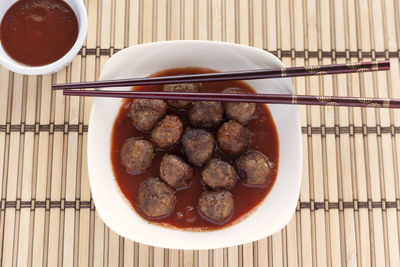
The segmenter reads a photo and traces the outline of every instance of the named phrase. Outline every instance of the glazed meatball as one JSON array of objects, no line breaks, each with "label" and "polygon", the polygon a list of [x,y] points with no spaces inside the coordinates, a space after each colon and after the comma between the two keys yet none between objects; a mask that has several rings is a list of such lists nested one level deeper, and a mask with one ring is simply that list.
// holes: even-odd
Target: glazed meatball
[{"label": "glazed meatball", "polygon": [[[199,83],[183,83],[179,84],[168,84],[163,86],[163,91],[168,92],[198,92],[200,85]],[[167,103],[171,106],[179,109],[182,108],[187,108],[191,103],[190,101],[176,100],[168,100]]]},{"label": "glazed meatball", "polygon": [[164,115],[167,109],[167,104],[163,100],[149,99],[135,99],[132,103],[130,113],[133,123],[137,128],[143,131],[151,131],[157,123]]},{"label": "glazed meatball", "polygon": [[143,139],[137,139],[131,138],[124,141],[122,146],[120,156],[121,154],[121,162],[123,166],[129,170],[144,170],[150,167],[152,160],[154,156],[154,148],[151,142]]},{"label": "glazed meatball", "polygon": [[232,194],[228,191],[222,190],[224,191],[204,191],[200,197],[198,203],[200,213],[206,217],[214,223],[221,224],[231,217],[233,213],[234,209],[234,202]]},{"label": "glazed meatball", "polygon": [[217,158],[212,158],[207,164],[204,168],[201,173],[201,178],[203,182],[213,190],[224,189],[229,189],[235,184],[237,176],[235,171],[232,165],[227,162]]},{"label": "glazed meatball", "polygon": [[229,155],[235,156],[245,151],[250,143],[250,135],[248,130],[239,123],[233,120],[230,120],[222,125],[218,130],[217,135],[217,139],[219,146],[221,150]]},{"label": "glazed meatball", "polygon": [[176,155],[169,154],[165,154],[162,159],[160,166],[160,178],[171,187],[176,189],[182,187],[189,185],[192,179],[193,170],[191,166],[185,162],[182,158]]},{"label": "glazed meatball", "polygon": [[179,141],[183,131],[183,125],[178,116],[170,115],[166,115],[163,120],[161,120],[158,124],[153,130],[150,137],[152,141],[157,147],[162,148],[166,148],[170,147]]},{"label": "glazed meatball", "polygon": [[217,125],[221,123],[223,119],[223,112],[224,112],[222,103],[218,102],[204,101],[194,102],[188,113],[188,116],[191,124],[196,127],[203,126],[212,126]]},{"label": "glazed meatball", "polygon": [[196,165],[203,165],[206,161],[210,159],[213,153],[215,146],[215,142],[214,138],[212,134],[202,129],[190,129],[185,132],[182,138],[183,150],[189,162]]},{"label": "glazed meatball", "polygon": [[[225,102],[224,104],[226,116],[228,119],[232,119],[237,121],[242,124],[246,124],[250,119],[254,113],[256,109],[256,105],[255,103],[233,102]],[[249,93],[245,90],[240,88],[228,88],[223,91],[223,93],[235,93],[240,94]]]},{"label": "glazed meatball", "polygon": [[268,180],[268,176],[271,170],[268,160],[260,151],[250,150],[246,152],[237,160],[235,164],[239,175],[243,181],[245,183],[249,185],[257,186],[266,184]]},{"label": "glazed meatball", "polygon": [[169,187],[158,178],[148,178],[140,184],[138,191],[137,197],[137,201],[136,205],[145,215],[151,218],[158,218],[166,216],[170,214],[173,210],[176,202],[176,198],[175,191]]}]

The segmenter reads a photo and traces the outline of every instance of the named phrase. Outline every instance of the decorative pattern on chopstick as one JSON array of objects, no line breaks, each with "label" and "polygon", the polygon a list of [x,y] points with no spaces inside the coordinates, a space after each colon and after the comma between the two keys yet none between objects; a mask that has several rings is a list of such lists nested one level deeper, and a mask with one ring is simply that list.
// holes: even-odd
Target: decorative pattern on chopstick
[{"label": "decorative pattern on chopstick", "polygon": [[369,71],[375,71],[390,70],[390,62],[386,59],[385,61],[361,62],[357,63],[341,64],[314,66],[309,66],[282,68],[266,69],[240,71],[221,73],[197,74],[172,76],[156,77],[138,78],[104,81],[100,81],[77,83],[71,83],[52,85],[52,89],[74,89],[93,88],[116,87],[130,86],[147,85],[153,85],[177,83],[185,83],[204,82],[236,80],[266,79],[273,78],[292,77],[333,74],[350,73]]},{"label": "decorative pattern on chopstick", "polygon": [[84,96],[103,97],[126,98],[160,99],[169,100],[203,101],[234,102],[246,102],[255,103],[278,104],[316,105],[323,106],[337,106],[360,107],[387,108],[400,108],[400,99],[375,98],[355,97],[333,96],[300,95],[282,94],[235,94],[213,93],[197,93],[153,92],[123,91],[87,90],[63,90],[64,95]]}]

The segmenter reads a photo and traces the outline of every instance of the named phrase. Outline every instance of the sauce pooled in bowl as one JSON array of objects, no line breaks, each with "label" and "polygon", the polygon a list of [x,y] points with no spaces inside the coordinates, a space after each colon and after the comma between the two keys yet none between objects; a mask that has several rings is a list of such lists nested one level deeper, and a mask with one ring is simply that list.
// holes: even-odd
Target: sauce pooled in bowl
[{"label": "sauce pooled in bowl", "polygon": [[12,5],[7,11],[2,19],[0,27],[0,38],[2,47],[9,56],[16,61],[29,66],[43,66],[54,62],[63,57],[73,46],[77,39],[79,29],[77,17],[72,9],[66,2],[59,0],[21,0]]},{"label": "sauce pooled in bowl", "polygon": [[[111,161],[116,181],[122,193],[137,213],[150,222],[169,227],[195,231],[216,230],[233,224],[243,219],[257,207],[267,196],[274,184],[278,170],[279,161],[279,143],[277,131],[271,114],[266,105],[257,104],[246,122],[244,118],[245,112],[236,113],[237,117],[233,118],[229,115],[228,102],[222,107],[209,103],[193,103],[182,101],[154,101],[125,99],[113,126],[111,144]],[[225,90],[244,90],[250,93],[256,92],[244,81],[202,82],[197,89],[200,93],[219,92],[228,92]],[[151,77],[216,72],[210,69],[190,68],[170,69],[151,75]],[[228,127],[227,135],[239,129],[238,133],[249,133],[245,148],[231,141],[228,147],[225,143],[229,136],[220,135]],[[168,91],[161,85],[133,87],[134,91]],[[254,165],[266,158],[270,169],[255,171]],[[208,148],[210,139],[214,140],[210,150],[212,154],[204,159],[205,153],[195,153]],[[161,137],[171,135],[182,136],[179,140]],[[192,86],[186,85],[186,91],[193,90]],[[206,119],[203,115],[208,112],[211,116]],[[151,117],[157,117],[159,121],[152,121]],[[195,142],[191,142],[193,136],[196,136]],[[262,182],[255,178],[265,178]],[[247,176],[242,172],[247,169]],[[162,130],[168,133],[164,136]],[[164,144],[170,142],[169,146]]]}]

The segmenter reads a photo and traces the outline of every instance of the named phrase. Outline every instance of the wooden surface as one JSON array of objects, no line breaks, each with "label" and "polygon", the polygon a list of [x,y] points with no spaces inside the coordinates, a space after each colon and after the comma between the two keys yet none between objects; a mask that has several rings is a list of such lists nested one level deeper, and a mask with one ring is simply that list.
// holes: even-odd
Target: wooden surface
[{"label": "wooden surface", "polygon": [[0,226],[0,265],[5,266],[232,266],[400,266],[400,181],[399,177],[400,149],[400,114],[398,110],[325,107],[300,107],[303,147],[303,173],[301,194],[295,215],[283,230],[266,239],[236,247],[205,251],[170,250],[147,246],[124,239],[107,228],[98,216],[90,194],[86,161],[87,134],[91,100],[77,97],[63,97],[61,93],[49,91],[51,83],[58,82],[95,80],[109,57],[119,49],[140,43],[174,39],[203,39],[233,42],[257,47],[270,51],[280,57],[286,66],[338,63],[387,58],[391,61],[391,72],[371,73],[292,79],[297,94],[315,94],[386,97],[400,97],[400,4],[398,0],[205,0],[85,0],[89,19],[89,29],[86,44],[70,66],[56,74],[44,76],[23,76],[0,68],[0,195],[1,201]]}]

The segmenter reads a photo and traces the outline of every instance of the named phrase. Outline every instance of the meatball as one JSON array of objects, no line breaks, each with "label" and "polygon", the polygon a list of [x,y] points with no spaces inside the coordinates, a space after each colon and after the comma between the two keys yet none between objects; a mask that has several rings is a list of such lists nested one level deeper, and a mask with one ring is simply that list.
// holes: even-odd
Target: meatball
[{"label": "meatball", "polygon": [[249,150],[242,155],[235,163],[238,173],[245,184],[257,186],[267,184],[269,174],[271,170],[268,160],[261,152],[253,150]]},{"label": "meatball", "polygon": [[160,166],[160,178],[171,187],[176,189],[182,187],[189,185],[192,179],[193,170],[191,166],[185,162],[182,158],[176,155],[169,154],[165,154],[162,159]]},{"label": "meatball", "polygon": [[150,137],[152,141],[157,147],[162,148],[167,148],[173,145],[178,142],[182,134],[183,130],[183,125],[178,116],[170,115],[166,115],[163,120],[161,120],[158,124],[153,130]]},{"label": "meatball", "polygon": [[217,158],[212,158],[207,164],[202,171],[201,174],[202,181],[213,190],[224,189],[229,189],[235,184],[237,176],[235,171],[232,165],[227,162]]},{"label": "meatball", "polygon": [[224,112],[222,103],[218,102],[204,101],[194,102],[188,113],[188,116],[191,124],[196,127],[203,126],[209,126],[218,125],[223,119],[223,112]]},{"label": "meatball", "polygon": [[221,150],[229,155],[238,155],[246,150],[250,142],[250,135],[248,130],[239,123],[233,120],[230,120],[222,125],[218,130],[217,135],[217,139],[219,146]]},{"label": "meatball", "polygon": [[[254,103],[236,102],[225,102],[224,104],[226,116],[228,119],[232,119],[237,121],[241,123],[242,124],[246,124],[250,119],[254,113],[256,108],[256,104]],[[223,93],[235,93],[240,94],[249,93],[245,90],[240,88],[228,88],[223,91]]]},{"label": "meatball", "polygon": [[148,178],[140,184],[138,191],[137,197],[137,201],[136,205],[145,215],[151,218],[158,218],[166,216],[170,214],[173,210],[176,202],[176,198],[175,191],[169,187],[158,178]]},{"label": "meatball", "polygon": [[224,191],[204,191],[200,197],[198,202],[199,212],[210,220],[215,223],[220,224],[224,223],[226,220],[230,218],[233,213],[234,209],[234,202],[232,194],[228,191],[222,190]]},{"label": "meatball", "polygon": [[188,129],[182,138],[183,150],[186,155],[189,162],[196,165],[203,165],[206,161],[210,159],[213,153],[215,146],[215,142],[214,138],[212,134],[202,129]]},{"label": "meatball", "polygon": [[125,140],[122,146],[120,156],[121,154],[121,162],[123,166],[129,170],[144,170],[150,167],[152,160],[154,156],[154,148],[151,142],[143,139],[137,139],[132,138]]},{"label": "meatball", "polygon": [[[163,86],[163,91],[168,92],[198,92],[200,85],[199,83],[183,83],[179,84],[168,84]],[[190,101],[176,100],[168,100],[167,103],[171,106],[179,109],[182,108],[187,108],[191,103]]]},{"label": "meatball", "polygon": [[149,99],[135,99],[132,103],[130,113],[133,123],[137,128],[143,131],[151,131],[157,123],[164,115],[167,109],[167,104],[163,100]]}]

